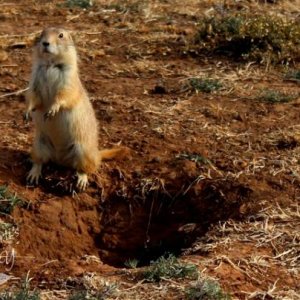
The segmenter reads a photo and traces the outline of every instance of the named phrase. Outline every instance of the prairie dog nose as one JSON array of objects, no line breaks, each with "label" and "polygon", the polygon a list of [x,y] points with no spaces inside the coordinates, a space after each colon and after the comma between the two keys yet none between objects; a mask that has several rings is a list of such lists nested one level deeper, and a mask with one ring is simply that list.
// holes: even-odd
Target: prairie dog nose
[{"label": "prairie dog nose", "polygon": [[44,42],[42,43],[44,47],[47,47],[51,44],[48,42]]}]

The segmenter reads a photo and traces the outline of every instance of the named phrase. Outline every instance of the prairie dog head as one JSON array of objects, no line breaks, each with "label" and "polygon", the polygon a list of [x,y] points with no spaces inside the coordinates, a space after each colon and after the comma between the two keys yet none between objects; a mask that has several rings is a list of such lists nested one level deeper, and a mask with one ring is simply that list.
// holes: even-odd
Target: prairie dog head
[{"label": "prairie dog head", "polygon": [[76,56],[76,51],[73,40],[70,34],[67,30],[60,28],[56,28],[52,27],[50,28],[44,29],[39,38],[37,42],[35,52],[38,58],[42,60],[45,60],[50,62],[68,64],[76,64],[77,54]]}]

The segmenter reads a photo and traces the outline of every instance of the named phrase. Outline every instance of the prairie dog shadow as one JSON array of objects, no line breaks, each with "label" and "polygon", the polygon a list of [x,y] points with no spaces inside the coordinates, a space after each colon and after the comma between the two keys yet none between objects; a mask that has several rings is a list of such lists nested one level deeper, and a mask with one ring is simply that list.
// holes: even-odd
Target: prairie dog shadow
[{"label": "prairie dog shadow", "polygon": [[38,188],[42,190],[43,192],[52,194],[58,196],[72,195],[76,191],[74,184],[76,180],[75,175],[75,171],[69,168],[63,167],[52,162],[48,163],[43,166],[42,177],[38,185],[39,186],[28,185],[26,178],[29,171],[32,165],[29,152],[23,150],[8,148],[10,147],[0,147],[0,180],[7,183],[12,182],[18,185],[33,189]]}]

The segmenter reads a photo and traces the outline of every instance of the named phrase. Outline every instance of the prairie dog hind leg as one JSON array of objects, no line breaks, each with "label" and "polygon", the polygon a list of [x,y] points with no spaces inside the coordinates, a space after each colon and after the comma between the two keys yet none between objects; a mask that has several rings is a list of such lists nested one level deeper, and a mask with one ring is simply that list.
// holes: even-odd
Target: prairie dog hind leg
[{"label": "prairie dog hind leg", "polygon": [[35,138],[31,154],[33,164],[31,169],[28,174],[27,178],[27,182],[30,184],[38,184],[40,177],[41,177],[43,164],[47,163],[51,158],[53,149],[46,137],[44,137],[41,135],[37,135]]}]

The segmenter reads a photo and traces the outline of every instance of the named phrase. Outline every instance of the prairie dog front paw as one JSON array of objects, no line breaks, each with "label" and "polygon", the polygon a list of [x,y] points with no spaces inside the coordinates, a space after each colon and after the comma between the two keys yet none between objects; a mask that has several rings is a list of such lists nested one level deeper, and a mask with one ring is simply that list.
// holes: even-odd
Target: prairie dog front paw
[{"label": "prairie dog front paw", "polygon": [[24,112],[23,115],[23,119],[25,123],[26,121],[26,123],[30,121],[32,121],[32,113],[31,115],[32,111],[30,110],[28,110]]},{"label": "prairie dog front paw", "polygon": [[88,184],[88,178],[87,174],[83,173],[77,172],[77,181],[76,185],[77,187],[80,191],[84,191],[86,188]]},{"label": "prairie dog front paw", "polygon": [[41,164],[33,164],[33,165],[27,177],[27,180],[29,184],[35,184],[37,185],[41,176],[42,166]]},{"label": "prairie dog front paw", "polygon": [[61,107],[60,104],[56,103],[57,104],[53,104],[50,108],[48,112],[44,115],[45,120],[49,118],[53,118],[59,111]]}]

